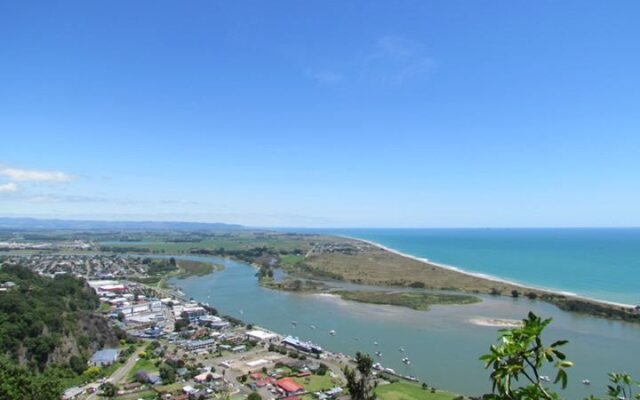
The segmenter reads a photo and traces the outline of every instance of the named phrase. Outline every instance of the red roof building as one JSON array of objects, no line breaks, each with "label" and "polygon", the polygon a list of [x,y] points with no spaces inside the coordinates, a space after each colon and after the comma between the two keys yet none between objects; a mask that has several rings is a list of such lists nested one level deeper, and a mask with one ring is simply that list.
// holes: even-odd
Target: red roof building
[{"label": "red roof building", "polygon": [[277,386],[289,394],[293,394],[302,392],[304,391],[304,387],[299,384],[292,379],[288,377],[279,380],[275,382],[276,386]]},{"label": "red roof building", "polygon": [[262,379],[262,373],[258,372],[255,372],[250,375],[251,378],[255,380],[259,380]]}]

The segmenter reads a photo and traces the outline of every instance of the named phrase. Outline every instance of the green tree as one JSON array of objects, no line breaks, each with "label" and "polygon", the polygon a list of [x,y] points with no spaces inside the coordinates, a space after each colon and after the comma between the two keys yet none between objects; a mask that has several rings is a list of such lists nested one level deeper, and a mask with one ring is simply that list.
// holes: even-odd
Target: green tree
[{"label": "green tree", "polygon": [[59,377],[52,373],[37,374],[31,369],[20,367],[15,363],[0,355],[0,399],[20,399],[43,400],[51,400],[60,398],[63,391],[62,385]]},{"label": "green tree", "polygon": [[111,398],[115,397],[117,394],[117,388],[114,384],[110,382],[106,382],[101,385],[100,388],[104,397]]},{"label": "green tree", "polygon": [[[558,348],[569,342],[565,340],[556,341],[549,346],[543,345],[541,337],[542,333],[552,320],[550,319],[543,320],[534,313],[530,312],[521,327],[510,329],[501,330],[500,344],[490,346],[490,353],[483,355],[480,359],[485,362],[485,368],[492,368],[491,378],[493,394],[486,397],[490,399],[501,400],[510,400],[559,399],[558,395],[542,385],[540,372],[545,364],[552,363],[556,370],[555,383],[560,382],[564,389],[567,384],[567,376],[566,369],[573,365]],[[522,386],[516,386],[521,377],[526,383]]]},{"label": "green tree", "polygon": [[74,355],[70,357],[69,362],[69,366],[75,373],[79,375],[83,373],[87,368],[87,360],[82,357],[76,356],[78,355]]},{"label": "green tree", "polygon": [[247,400],[262,400],[262,397],[257,392],[253,392],[248,395]]},{"label": "green tree", "polygon": [[356,356],[356,368],[352,369],[347,366],[345,366],[343,371],[347,381],[347,387],[353,400],[375,400],[376,398],[374,391],[377,384],[373,382],[372,373],[373,359],[367,354],[363,354],[357,351]]},{"label": "green tree", "polygon": [[176,378],[176,374],[175,369],[171,366],[167,364],[162,364],[159,369],[159,375],[162,380],[163,385],[164,384],[169,384],[174,383]]},{"label": "green tree", "polygon": [[320,363],[317,371],[317,375],[323,376],[326,375],[327,371],[328,371],[328,367],[326,364],[322,363]]}]

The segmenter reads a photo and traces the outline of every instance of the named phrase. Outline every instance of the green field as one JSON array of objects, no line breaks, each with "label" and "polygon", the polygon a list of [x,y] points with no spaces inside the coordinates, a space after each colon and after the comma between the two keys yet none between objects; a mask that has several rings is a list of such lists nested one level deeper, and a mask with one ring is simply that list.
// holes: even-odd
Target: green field
[{"label": "green field", "polygon": [[475,296],[465,295],[455,295],[435,293],[411,292],[363,291],[337,291],[333,293],[340,295],[343,299],[372,304],[391,305],[410,308],[416,310],[428,310],[431,305],[468,304],[479,302],[481,300]]},{"label": "green field", "polygon": [[266,247],[278,251],[284,250],[290,252],[297,250],[305,252],[311,248],[313,243],[335,240],[326,236],[314,235],[295,235],[255,232],[239,232],[231,234],[224,234],[208,235],[198,240],[179,242],[168,241],[166,236],[158,235],[143,235],[140,242],[132,241],[125,241],[117,243],[100,243],[107,247],[134,248],[158,252],[177,254],[188,252],[192,249],[218,249],[223,248],[228,251],[248,250],[258,247]]},{"label": "green field", "polygon": [[158,368],[156,368],[154,361],[140,358],[135,364],[127,374],[127,379],[132,379],[138,371],[151,372],[158,372]]},{"label": "green field", "polygon": [[294,378],[295,381],[304,387],[307,392],[313,392],[325,390],[333,388],[338,382],[334,383],[328,374],[323,376],[317,375],[311,375],[307,377],[298,377]]},{"label": "green field", "polygon": [[457,397],[457,396],[451,393],[442,391],[437,391],[433,393],[428,389],[426,390],[417,384],[402,381],[380,386],[375,391],[380,400],[451,400]]},{"label": "green field", "polygon": [[179,271],[176,277],[182,278],[190,276],[201,276],[206,275],[214,271],[223,269],[223,266],[206,262],[202,262],[189,260],[182,260],[178,259],[177,264]]}]

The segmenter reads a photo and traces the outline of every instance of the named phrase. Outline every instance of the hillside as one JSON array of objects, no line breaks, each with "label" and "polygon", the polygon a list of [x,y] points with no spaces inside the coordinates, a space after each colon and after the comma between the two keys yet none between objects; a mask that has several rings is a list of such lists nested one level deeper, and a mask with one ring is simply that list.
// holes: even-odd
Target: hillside
[{"label": "hillside", "polygon": [[114,345],[118,343],[118,339],[105,320],[94,313],[99,304],[97,296],[83,281],[68,275],[61,275],[51,278],[40,276],[25,268],[17,266],[4,266],[0,271],[0,283],[12,282],[9,289],[0,293],[0,355],[9,358],[18,364],[41,371],[54,364],[60,366],[83,363],[96,350],[104,346]]}]

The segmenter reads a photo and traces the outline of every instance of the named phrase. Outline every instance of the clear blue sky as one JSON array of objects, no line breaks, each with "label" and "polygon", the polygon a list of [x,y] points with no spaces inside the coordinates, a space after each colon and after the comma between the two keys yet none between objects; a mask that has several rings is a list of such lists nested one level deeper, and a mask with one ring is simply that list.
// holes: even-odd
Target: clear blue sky
[{"label": "clear blue sky", "polygon": [[640,226],[640,1],[623,1],[274,1],[49,1],[3,0],[0,7],[0,215],[75,218],[217,221],[266,226],[404,226],[408,227],[515,226]]}]

